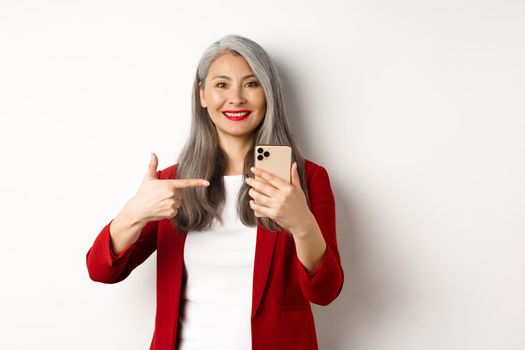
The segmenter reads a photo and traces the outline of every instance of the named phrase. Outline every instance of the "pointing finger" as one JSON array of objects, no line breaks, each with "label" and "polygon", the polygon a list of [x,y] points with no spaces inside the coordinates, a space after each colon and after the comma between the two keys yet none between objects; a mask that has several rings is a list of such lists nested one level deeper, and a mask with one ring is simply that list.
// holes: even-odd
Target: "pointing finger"
[{"label": "pointing finger", "polygon": [[209,186],[209,182],[207,180],[201,179],[173,179],[171,180],[164,180],[162,181],[167,181],[171,184],[176,188],[182,188],[201,187],[205,187]]}]

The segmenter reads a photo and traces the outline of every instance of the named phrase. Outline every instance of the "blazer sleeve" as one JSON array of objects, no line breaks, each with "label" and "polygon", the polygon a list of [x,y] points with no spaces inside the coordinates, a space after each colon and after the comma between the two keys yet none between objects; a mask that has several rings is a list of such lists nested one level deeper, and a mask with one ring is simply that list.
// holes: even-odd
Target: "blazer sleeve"
[{"label": "blazer sleeve", "polygon": [[318,305],[327,305],[333,301],[340,293],[343,285],[344,277],[336,236],[335,200],[332,192],[328,174],[324,167],[318,166],[312,175],[309,188],[309,195],[312,213],[316,220],[326,242],[326,251],[322,259],[321,263],[313,274],[309,274],[296,255],[296,264],[299,272],[298,277],[301,288],[306,299]]},{"label": "blazer sleeve", "polygon": [[[136,242],[128,246],[116,256],[111,247],[110,226],[113,219],[103,227],[86,255],[86,262],[89,275],[93,281],[105,283],[116,283],[125,279],[131,272],[136,267],[146,260],[156,249],[158,225],[158,221],[149,221],[142,229],[140,235]],[[160,171],[157,171],[157,178],[159,178]]]}]

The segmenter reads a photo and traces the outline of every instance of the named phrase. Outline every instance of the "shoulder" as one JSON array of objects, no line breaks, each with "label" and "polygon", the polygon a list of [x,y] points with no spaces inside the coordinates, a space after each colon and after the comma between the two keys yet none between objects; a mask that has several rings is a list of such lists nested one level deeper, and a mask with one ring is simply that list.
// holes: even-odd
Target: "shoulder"
[{"label": "shoulder", "polygon": [[326,169],[321,165],[309,160],[305,159],[305,179],[308,192],[311,201],[315,199],[317,201],[323,201],[328,200],[333,201],[333,195],[331,183],[330,178]]},{"label": "shoulder", "polygon": [[310,180],[314,175],[325,174],[327,175],[327,172],[325,168],[321,165],[305,158],[305,176],[307,180]]},{"label": "shoulder", "polygon": [[157,178],[160,179],[175,179],[176,177],[176,173],[177,165],[179,164],[174,164],[172,165],[167,167],[161,170],[157,171]]},{"label": "shoulder", "polygon": [[307,188],[310,193],[320,191],[324,191],[331,190],[330,179],[327,171],[324,166],[321,165],[305,158],[305,179]]}]

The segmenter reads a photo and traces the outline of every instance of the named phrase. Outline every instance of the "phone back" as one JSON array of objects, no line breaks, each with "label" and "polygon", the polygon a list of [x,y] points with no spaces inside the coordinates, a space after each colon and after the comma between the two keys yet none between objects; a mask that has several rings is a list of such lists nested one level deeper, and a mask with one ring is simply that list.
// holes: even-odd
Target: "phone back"
[{"label": "phone back", "polygon": [[[282,178],[282,179],[291,184],[290,174],[291,168],[291,147],[283,145],[264,145],[260,144],[255,146],[255,167],[260,168]],[[255,175],[255,179],[257,179],[257,175]]]}]

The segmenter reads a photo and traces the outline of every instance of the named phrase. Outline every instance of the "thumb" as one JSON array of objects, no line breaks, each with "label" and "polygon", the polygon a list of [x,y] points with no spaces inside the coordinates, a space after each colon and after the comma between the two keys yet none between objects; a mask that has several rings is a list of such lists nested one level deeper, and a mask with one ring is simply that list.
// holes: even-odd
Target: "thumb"
[{"label": "thumb", "polygon": [[296,187],[299,186],[300,188],[300,180],[297,169],[297,162],[295,162],[292,164],[291,171],[291,182],[292,186]]},{"label": "thumb", "polygon": [[151,155],[150,162],[148,166],[148,169],[146,174],[145,179],[157,179],[156,172],[157,172],[158,160],[158,159],[155,153],[152,152]]}]

